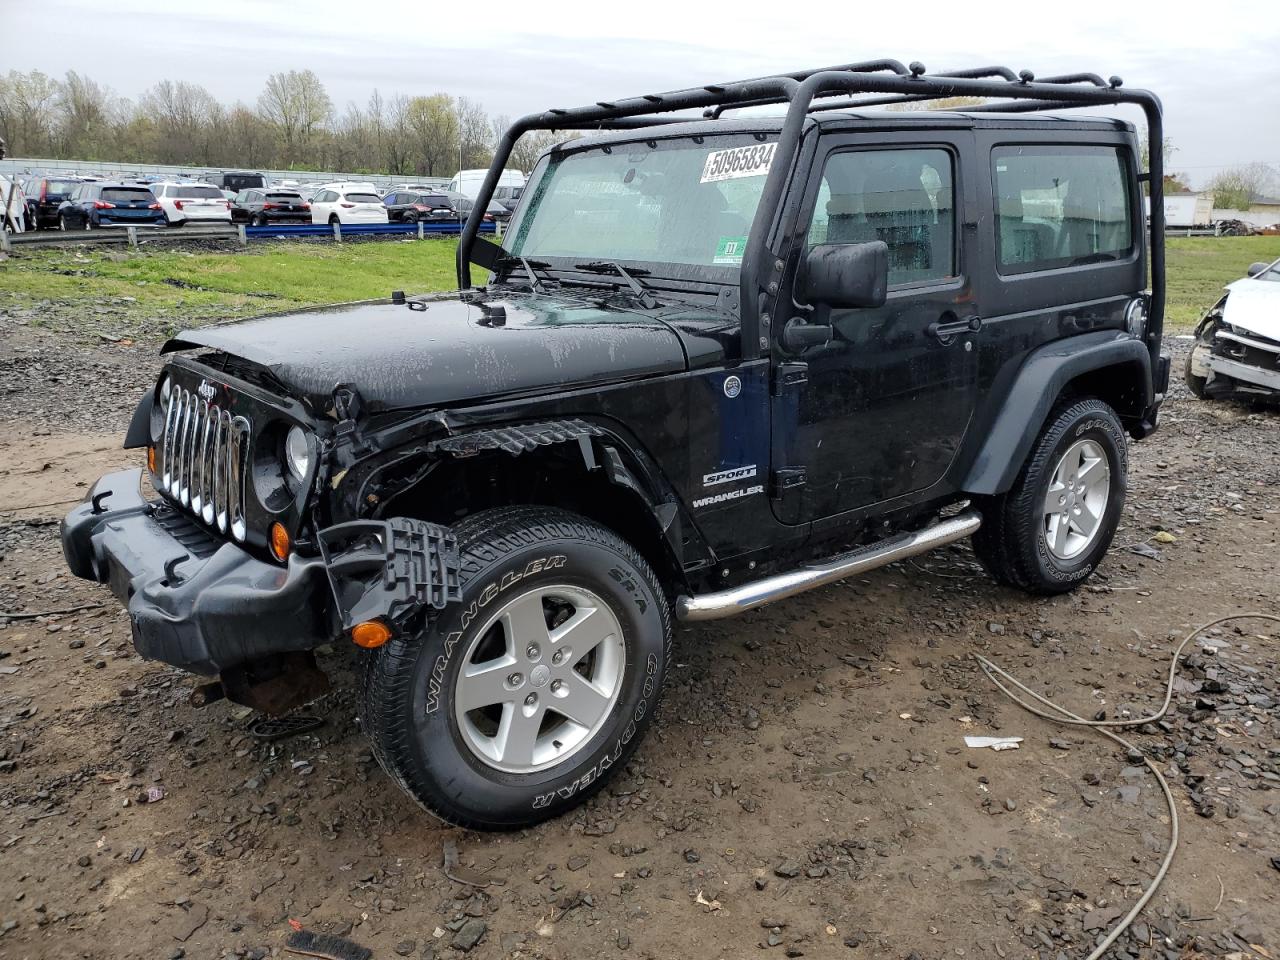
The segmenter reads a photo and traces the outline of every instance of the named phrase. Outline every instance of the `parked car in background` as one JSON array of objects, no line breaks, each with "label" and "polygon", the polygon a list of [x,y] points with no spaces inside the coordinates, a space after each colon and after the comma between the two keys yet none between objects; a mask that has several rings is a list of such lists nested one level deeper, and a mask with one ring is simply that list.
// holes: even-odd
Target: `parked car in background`
[{"label": "parked car in background", "polygon": [[509,213],[513,213],[523,192],[524,186],[500,186],[495,189],[494,194],[494,201],[502,205]]},{"label": "parked car in background", "polygon": [[[460,214],[460,218],[464,219],[469,216],[474,204],[473,199],[461,193],[451,190],[442,190],[441,193],[449,199],[456,211]],[[500,220],[505,221],[510,218],[511,212],[507,208],[497,201],[491,201],[487,206],[484,219],[490,221]]]},{"label": "parked car in background", "polygon": [[68,198],[60,204],[58,212],[58,227],[63,230],[121,226],[166,226],[165,212],[150,189],[144,186],[107,182],[87,182],[79,184]]},{"label": "parked car in background", "polygon": [[242,191],[237,195],[231,207],[231,216],[233,221],[259,226],[264,226],[273,223],[311,223],[311,206],[296,189],[275,188],[271,189],[251,189]]},{"label": "parked car in background", "polygon": [[231,223],[231,203],[217,186],[206,183],[160,182],[152,185],[151,190],[162,209],[170,226],[180,227],[189,222]]},{"label": "parked car in background", "polygon": [[29,210],[26,192],[19,180],[0,175],[0,228],[6,233],[21,233],[28,229]]},{"label": "parked car in background", "polygon": [[1280,401],[1280,259],[1272,263],[1258,262],[1249,266],[1246,276],[1227,285],[1225,293],[1206,314],[1195,331],[1196,339],[1187,358],[1184,377],[1191,392],[1200,399],[1227,397]]},{"label": "parked car in background", "polygon": [[449,198],[441,192],[428,192],[409,190],[400,190],[388,194],[382,198],[387,210],[389,220],[393,222],[448,221],[460,219],[460,215]]},{"label": "parked car in background", "polygon": [[371,185],[366,183],[336,183],[324,186],[311,200],[311,222],[317,224],[329,223],[352,224],[389,223],[387,208]]},{"label": "parked car in background", "polygon": [[59,206],[83,180],[78,177],[37,177],[29,180],[24,185],[27,197],[28,221],[28,229],[52,228],[56,226]]},{"label": "parked car in background", "polygon": [[215,174],[210,176],[207,181],[233,196],[242,190],[254,188],[265,188],[267,184],[266,176],[261,173],[257,173],[241,171],[235,171]]}]

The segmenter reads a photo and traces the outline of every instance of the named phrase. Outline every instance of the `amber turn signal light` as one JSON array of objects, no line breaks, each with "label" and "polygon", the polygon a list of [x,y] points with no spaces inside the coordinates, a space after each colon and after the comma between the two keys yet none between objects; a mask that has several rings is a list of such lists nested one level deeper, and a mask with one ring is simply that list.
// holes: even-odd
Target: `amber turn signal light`
[{"label": "amber turn signal light", "polygon": [[291,547],[291,541],[287,530],[278,522],[273,522],[269,529],[269,541],[272,554],[282,562],[287,561]]},{"label": "amber turn signal light", "polygon": [[383,645],[393,636],[390,628],[380,620],[370,620],[355,625],[351,631],[351,638],[356,645],[366,649],[373,649]]},{"label": "amber turn signal light", "polygon": [[157,474],[157,452],[155,446],[148,446],[147,451],[147,463],[149,471],[153,474]]}]

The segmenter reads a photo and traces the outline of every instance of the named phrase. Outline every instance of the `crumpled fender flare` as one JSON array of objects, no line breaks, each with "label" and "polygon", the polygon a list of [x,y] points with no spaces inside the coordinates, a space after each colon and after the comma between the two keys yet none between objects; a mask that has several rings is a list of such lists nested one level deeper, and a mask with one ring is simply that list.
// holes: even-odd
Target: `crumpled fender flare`
[{"label": "crumpled fender flare", "polygon": [[1091,332],[1052,342],[1032,351],[1019,369],[980,451],[970,466],[961,487],[964,492],[979,495],[1000,494],[1010,489],[1064,387],[1073,379],[1096,370],[1119,365],[1136,365],[1141,368],[1142,409],[1151,407],[1153,400],[1150,352],[1143,341],[1113,330]]},{"label": "crumpled fender flare", "polygon": [[151,441],[150,423],[152,410],[154,402],[154,390],[148,390],[143,396],[135,410],[126,433],[123,445],[123,449],[133,449],[147,446]]}]

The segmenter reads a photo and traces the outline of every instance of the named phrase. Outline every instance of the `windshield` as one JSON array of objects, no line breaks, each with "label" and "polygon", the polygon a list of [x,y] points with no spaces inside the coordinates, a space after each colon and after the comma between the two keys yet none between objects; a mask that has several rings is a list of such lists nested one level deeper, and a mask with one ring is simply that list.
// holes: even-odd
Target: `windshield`
[{"label": "windshield", "polygon": [[1280,260],[1277,260],[1259,274],[1254,277],[1254,279],[1269,281],[1280,281]]},{"label": "windshield", "polygon": [[213,199],[223,199],[223,192],[214,186],[180,186],[173,189],[169,196],[186,199]]},{"label": "windshield", "polygon": [[558,257],[594,260],[623,260],[739,268],[750,229],[777,145],[748,135],[708,137],[700,144],[688,139],[626,144],[553,155],[540,162],[518,218],[508,233],[510,253],[532,259]]},{"label": "windshield", "polygon": [[102,201],[119,203],[124,202],[132,202],[153,201],[154,197],[149,189],[141,188],[118,187],[116,188],[103,188],[101,196]]}]

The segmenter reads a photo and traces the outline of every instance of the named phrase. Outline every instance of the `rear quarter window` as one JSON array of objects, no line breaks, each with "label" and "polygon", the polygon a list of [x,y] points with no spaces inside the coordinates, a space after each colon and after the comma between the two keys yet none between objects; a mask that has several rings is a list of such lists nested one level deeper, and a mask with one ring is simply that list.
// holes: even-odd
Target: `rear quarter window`
[{"label": "rear quarter window", "polygon": [[1133,207],[1126,150],[1111,146],[1026,145],[996,147],[991,154],[999,273],[1008,275],[1125,259],[1134,249]]}]

